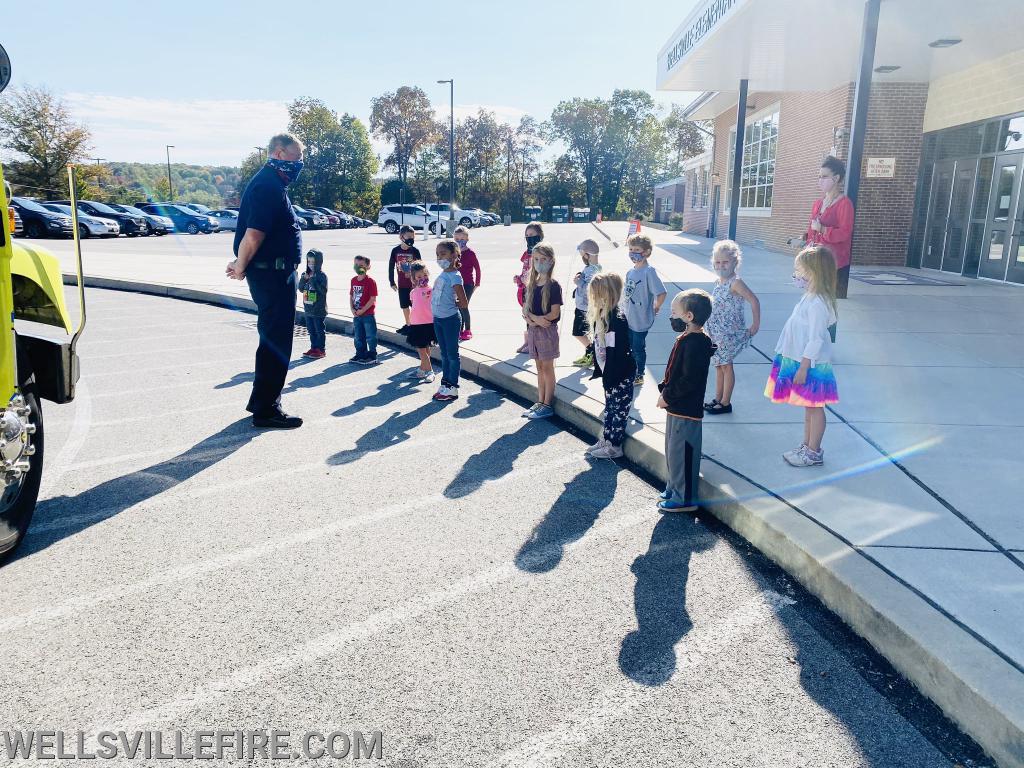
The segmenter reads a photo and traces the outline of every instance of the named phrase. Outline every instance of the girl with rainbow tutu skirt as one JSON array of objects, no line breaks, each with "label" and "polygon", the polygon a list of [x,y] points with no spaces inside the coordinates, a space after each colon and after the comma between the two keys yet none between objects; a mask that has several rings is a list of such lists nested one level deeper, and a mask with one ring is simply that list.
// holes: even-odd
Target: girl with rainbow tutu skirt
[{"label": "girl with rainbow tutu skirt", "polygon": [[834,256],[826,246],[805,247],[796,257],[793,281],[805,291],[785,325],[775,349],[776,353],[764,394],[775,403],[788,403],[805,409],[805,438],[799,447],[783,454],[784,460],[795,468],[823,465],[823,449],[821,445],[826,425],[825,406],[838,402],[837,386],[831,362],[834,327],[837,320],[836,293],[836,268]]}]

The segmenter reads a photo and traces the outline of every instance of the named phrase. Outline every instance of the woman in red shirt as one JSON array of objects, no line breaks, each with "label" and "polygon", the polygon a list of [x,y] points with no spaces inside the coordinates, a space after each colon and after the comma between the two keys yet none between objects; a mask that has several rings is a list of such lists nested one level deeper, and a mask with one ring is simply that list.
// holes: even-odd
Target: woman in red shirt
[{"label": "woman in red shirt", "polygon": [[813,203],[809,227],[804,239],[810,244],[827,245],[834,255],[837,268],[837,298],[846,298],[850,272],[852,235],[855,215],[853,205],[843,190],[846,168],[844,163],[835,157],[829,156],[823,161],[817,183],[824,196]]}]

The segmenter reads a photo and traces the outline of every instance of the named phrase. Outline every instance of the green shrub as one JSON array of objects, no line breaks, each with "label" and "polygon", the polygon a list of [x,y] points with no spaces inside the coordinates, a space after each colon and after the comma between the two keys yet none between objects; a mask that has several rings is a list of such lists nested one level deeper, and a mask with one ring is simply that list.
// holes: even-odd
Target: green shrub
[{"label": "green shrub", "polygon": [[679,213],[674,213],[669,216],[668,225],[669,229],[674,230],[682,230],[683,226],[683,215]]}]

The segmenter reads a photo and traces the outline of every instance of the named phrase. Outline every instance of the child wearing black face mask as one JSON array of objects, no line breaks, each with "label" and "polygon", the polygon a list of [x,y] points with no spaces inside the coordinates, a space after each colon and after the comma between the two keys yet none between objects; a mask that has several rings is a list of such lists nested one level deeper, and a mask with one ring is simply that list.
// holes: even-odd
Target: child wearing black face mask
[{"label": "child wearing black face mask", "polygon": [[671,323],[673,331],[680,333],[669,356],[664,379],[659,385],[660,395],[657,406],[666,410],[665,453],[668,472],[668,483],[658,505],[659,510],[669,512],[692,512],[698,509],[697,502],[701,454],[703,405],[711,359],[716,347],[702,327],[712,313],[711,295],[701,289],[689,289],[676,295],[672,302]]},{"label": "child wearing black face mask", "polygon": [[[397,331],[404,334],[407,330],[410,320],[411,302],[410,293],[413,286],[410,273],[412,263],[421,259],[420,253],[414,245],[415,241],[415,231],[410,225],[403,225],[399,231],[400,244],[392,249],[389,260],[388,269],[389,282],[392,289],[398,293],[400,306],[404,315],[405,325]],[[397,283],[396,280],[396,267],[397,269]]]},{"label": "child wearing black face mask", "polygon": [[[530,272],[533,248],[543,240],[543,228],[539,222],[532,222],[526,226],[525,235],[527,247],[521,257],[521,272],[513,277],[514,283],[518,286],[517,299],[520,306],[524,305],[527,280]],[[525,354],[528,350],[527,336],[528,328],[524,333],[523,345],[517,350],[517,354]]]}]

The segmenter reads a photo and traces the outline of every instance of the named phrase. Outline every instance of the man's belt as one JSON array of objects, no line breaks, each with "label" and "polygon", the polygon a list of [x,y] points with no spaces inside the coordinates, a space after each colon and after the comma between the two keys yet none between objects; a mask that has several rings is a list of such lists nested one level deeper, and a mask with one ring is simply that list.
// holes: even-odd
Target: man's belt
[{"label": "man's belt", "polygon": [[296,267],[287,259],[280,257],[272,261],[254,261],[249,264],[247,268],[252,269],[277,270],[286,270],[293,271]]}]

